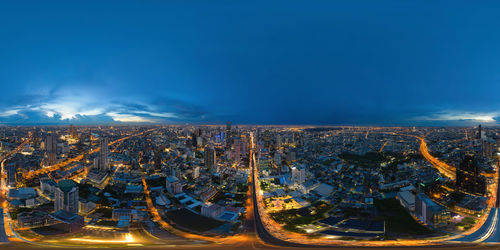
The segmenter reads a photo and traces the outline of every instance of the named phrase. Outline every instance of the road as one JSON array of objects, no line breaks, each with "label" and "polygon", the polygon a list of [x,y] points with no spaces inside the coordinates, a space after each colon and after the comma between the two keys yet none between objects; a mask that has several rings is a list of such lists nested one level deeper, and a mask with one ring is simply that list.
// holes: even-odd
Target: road
[{"label": "road", "polygon": [[[39,175],[48,173],[63,168],[68,165],[74,162],[76,162],[82,160],[86,153],[87,154],[92,154],[97,152],[101,149],[98,147],[88,152],[81,154],[77,156],[58,163],[54,165],[43,168],[38,170],[27,172],[23,174],[23,177],[27,179],[31,179]],[[110,146],[136,136],[139,136],[151,131],[155,130],[156,129],[152,129],[145,131],[127,136],[116,140],[109,143],[108,146]]]},{"label": "road", "polygon": [[[500,242],[498,237],[500,229],[498,216],[499,216],[498,208],[491,209],[490,215],[486,222],[467,232],[471,237],[464,236],[462,240],[457,240],[458,236],[452,236],[439,239],[424,239],[388,241],[366,241],[362,242],[344,241],[337,241],[309,239],[295,233],[283,232],[280,237],[286,236],[287,240],[281,240],[269,233],[259,213],[259,209],[257,196],[259,191],[258,181],[258,173],[255,162],[255,155],[250,151],[251,158],[250,162],[251,176],[252,174],[251,183],[253,191],[253,196],[255,220],[258,236],[265,242],[274,245],[285,247],[330,247],[334,245],[361,246],[390,247],[399,246],[438,246],[443,247],[449,244],[455,244],[459,242],[476,244],[481,242],[494,243]],[[442,171],[451,175],[452,167],[430,155],[427,148],[424,138],[418,137],[421,141],[420,149],[422,153],[435,167],[439,167],[441,172]],[[481,247],[479,246],[467,245],[470,247]],[[330,241],[330,245],[324,244]],[[494,197],[498,197],[496,194]]]},{"label": "road", "polygon": [[454,241],[467,242],[472,242],[499,243],[500,241],[500,194],[500,185],[498,185],[500,178],[500,168],[497,172],[496,187],[495,189],[496,193],[496,199],[492,207],[490,207],[487,217],[484,223],[473,233],[457,239]]},{"label": "road", "polygon": [[420,151],[424,158],[428,161],[441,173],[447,177],[453,180],[456,178],[456,170],[455,168],[436,158],[429,153],[427,145],[424,138],[422,137],[414,136],[420,140]]},{"label": "road", "polygon": [[[249,187],[246,208],[247,213],[244,220],[242,233],[234,236],[224,237],[212,237],[188,233],[175,228],[163,220],[154,205],[144,175],[142,179],[146,196],[147,207],[153,218],[160,226],[170,232],[185,238],[196,240],[198,244],[175,246],[175,249],[195,249],[201,247],[205,249],[278,249],[285,248],[316,249],[320,248],[335,249],[356,249],[370,247],[389,247],[393,248],[402,247],[406,249],[415,249],[423,246],[427,247],[434,246],[444,249],[481,249],[491,247],[492,245],[481,243],[498,242],[499,214],[498,208],[491,209],[488,217],[479,229],[469,235],[451,239],[455,241],[445,241],[450,238],[415,240],[381,241],[346,241],[313,239],[294,233],[285,232],[278,228],[273,228],[276,224],[263,210],[258,182],[258,171],[255,158],[253,133],[251,135],[251,145],[249,155]],[[37,245],[28,245],[24,243],[17,243],[1,249],[9,249],[13,246],[17,249],[37,247]],[[149,245],[140,247],[127,246],[128,249],[153,248],[162,246]],[[270,233],[269,228],[275,229]],[[424,153],[427,145],[424,145]],[[205,242],[200,245],[200,241]]]},{"label": "road", "polygon": [[[13,155],[19,152],[28,144],[31,139],[31,133],[30,136],[27,138],[19,145],[13,150],[9,152],[0,158],[0,205],[3,209],[4,221],[4,225],[5,231],[7,235],[16,235],[11,228],[11,221],[10,217],[8,213],[8,202],[6,197],[8,191],[5,171],[4,166],[5,161]],[[20,239],[14,238],[15,241]],[[12,240],[14,239],[9,239]]]}]

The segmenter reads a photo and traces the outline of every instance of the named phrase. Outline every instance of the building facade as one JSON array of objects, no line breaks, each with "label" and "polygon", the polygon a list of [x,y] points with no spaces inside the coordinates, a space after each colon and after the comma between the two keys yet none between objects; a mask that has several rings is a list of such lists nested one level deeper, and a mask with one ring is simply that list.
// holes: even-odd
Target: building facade
[{"label": "building facade", "polygon": [[78,199],[79,201],[78,186],[74,181],[70,180],[63,180],[59,181],[55,190],[55,198],[54,207],[55,211],[63,210],[69,213],[77,214],[79,209]]}]

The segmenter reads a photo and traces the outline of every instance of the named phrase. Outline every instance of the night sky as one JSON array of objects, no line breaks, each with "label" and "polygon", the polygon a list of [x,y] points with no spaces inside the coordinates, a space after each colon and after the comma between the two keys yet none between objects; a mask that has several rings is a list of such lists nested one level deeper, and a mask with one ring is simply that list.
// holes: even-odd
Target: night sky
[{"label": "night sky", "polygon": [[221,124],[231,120],[235,124],[390,125],[418,126],[423,125],[496,125],[500,115],[500,1],[447,1],[357,0],[335,1],[206,1],[16,1],[0,1],[0,124],[96,124],[129,123]]}]

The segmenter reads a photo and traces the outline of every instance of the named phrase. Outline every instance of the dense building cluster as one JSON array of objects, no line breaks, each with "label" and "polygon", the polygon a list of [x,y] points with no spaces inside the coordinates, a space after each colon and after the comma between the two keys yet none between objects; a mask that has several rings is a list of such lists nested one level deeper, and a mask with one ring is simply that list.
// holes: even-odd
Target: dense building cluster
[{"label": "dense building cluster", "polygon": [[[158,237],[164,232],[161,221],[187,232],[212,235],[233,235],[241,232],[249,193],[249,176],[253,150],[258,178],[258,196],[265,214],[282,230],[329,237],[370,239],[402,238],[415,235],[435,236],[443,232],[457,233],[473,226],[479,216],[484,214],[493,191],[488,188],[494,183],[493,174],[497,168],[496,161],[498,130],[491,128],[407,128],[337,127],[234,126],[228,123],[224,126],[137,126],[1,127],[1,151],[5,161],[2,168],[2,192],[7,205],[3,212],[8,214],[16,230],[44,237],[77,233],[92,234],[97,230],[127,232],[138,228]],[[430,147],[424,147],[421,140],[424,136]],[[439,159],[428,159],[425,153],[431,154]],[[456,178],[450,178],[449,171],[453,172]],[[444,172],[436,164],[449,172]]]}]

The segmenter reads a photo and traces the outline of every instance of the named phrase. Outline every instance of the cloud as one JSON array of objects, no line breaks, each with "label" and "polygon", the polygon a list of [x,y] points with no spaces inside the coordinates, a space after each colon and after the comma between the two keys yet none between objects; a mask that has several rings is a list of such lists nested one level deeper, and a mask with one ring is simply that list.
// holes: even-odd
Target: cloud
[{"label": "cloud", "polygon": [[[153,98],[153,100],[139,101],[127,101],[127,102],[112,100],[105,95],[100,96],[92,92],[80,91],[69,91],[62,89],[47,91],[47,94],[28,94],[14,97],[9,100],[0,103],[0,123],[9,124],[65,124],[69,123],[82,124],[117,123],[164,123],[197,122],[201,121],[206,117],[206,113],[196,106],[185,102],[169,98]],[[139,98],[128,98],[131,99],[141,99]]]},{"label": "cloud", "polygon": [[484,123],[496,124],[499,119],[496,118],[500,116],[500,112],[482,112],[460,111],[453,111],[447,110],[449,111],[442,111],[434,113],[427,115],[415,117],[414,120],[421,121],[449,123],[458,124],[463,123],[461,124]]}]

